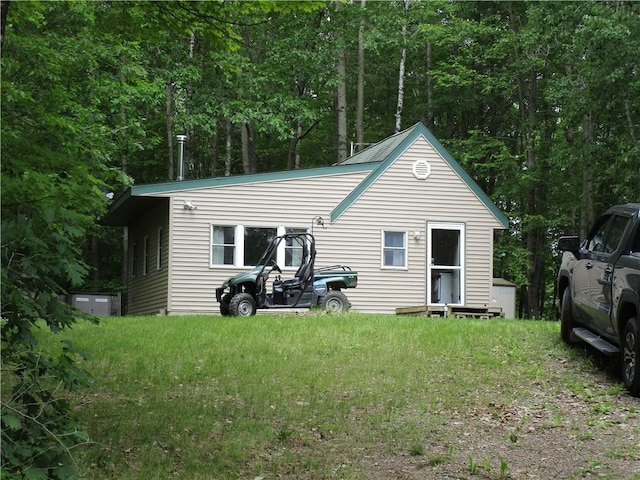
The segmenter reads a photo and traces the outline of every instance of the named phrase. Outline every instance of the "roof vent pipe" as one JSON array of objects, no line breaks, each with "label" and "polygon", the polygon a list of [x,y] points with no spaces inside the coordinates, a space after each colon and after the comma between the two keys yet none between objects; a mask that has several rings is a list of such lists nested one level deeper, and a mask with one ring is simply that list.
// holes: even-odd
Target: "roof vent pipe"
[{"label": "roof vent pipe", "polygon": [[187,135],[177,135],[177,138],[179,146],[178,172],[178,176],[177,180],[180,181],[184,180],[184,160],[185,148],[187,139]]}]

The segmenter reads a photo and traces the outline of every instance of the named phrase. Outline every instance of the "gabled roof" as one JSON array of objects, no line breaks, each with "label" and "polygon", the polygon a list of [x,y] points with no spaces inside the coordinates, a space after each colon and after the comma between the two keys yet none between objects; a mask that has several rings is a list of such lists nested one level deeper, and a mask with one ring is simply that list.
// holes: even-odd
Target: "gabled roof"
[{"label": "gabled roof", "polygon": [[365,179],[338,204],[331,212],[331,222],[336,221],[384,172],[403,152],[421,136],[425,138],[450,166],[503,226],[508,229],[509,221],[475,182],[454,159],[422,123],[418,123],[404,131],[397,133],[375,144],[332,166],[306,169],[231,176],[150,184],[130,187],[118,197],[102,221],[105,225],[127,225],[130,220],[158,203],[167,202],[166,198],[158,197],[154,195],[215,187],[303,178],[359,172],[369,172]]},{"label": "gabled roof", "polygon": [[419,122],[411,127],[365,149],[342,162],[337,165],[359,164],[378,161],[376,166],[364,180],[339,204],[332,210],[330,220],[334,222],[369,188],[403,152],[422,135],[458,175],[502,225],[508,229],[509,221],[495,205],[487,195],[423,124]]}]

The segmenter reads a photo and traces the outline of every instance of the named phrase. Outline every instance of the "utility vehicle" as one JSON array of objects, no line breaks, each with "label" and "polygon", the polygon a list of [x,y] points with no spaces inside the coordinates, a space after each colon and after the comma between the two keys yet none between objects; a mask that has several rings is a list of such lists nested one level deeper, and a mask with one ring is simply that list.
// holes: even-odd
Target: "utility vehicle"
[{"label": "utility vehicle", "polygon": [[[344,265],[337,265],[315,269],[316,252],[314,235],[308,233],[290,233],[271,239],[257,265],[249,271],[241,273],[225,281],[221,287],[216,289],[216,298],[220,305],[220,314],[227,316],[253,316],[257,309],[307,308],[316,307],[335,312],[346,311],[350,308],[350,304],[342,289],[355,288],[358,280],[357,272]],[[297,265],[297,270],[292,278],[282,280],[283,272],[277,262],[278,255],[289,265]],[[271,280],[271,291],[269,291],[269,280]]]}]

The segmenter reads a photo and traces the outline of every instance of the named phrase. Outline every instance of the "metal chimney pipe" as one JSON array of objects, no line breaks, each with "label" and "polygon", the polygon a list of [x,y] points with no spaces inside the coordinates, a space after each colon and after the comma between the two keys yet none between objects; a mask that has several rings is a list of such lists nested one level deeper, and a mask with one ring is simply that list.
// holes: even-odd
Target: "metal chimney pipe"
[{"label": "metal chimney pipe", "polygon": [[179,146],[178,172],[178,176],[177,180],[180,181],[184,180],[184,160],[185,148],[187,139],[187,135],[177,135],[177,138]]}]

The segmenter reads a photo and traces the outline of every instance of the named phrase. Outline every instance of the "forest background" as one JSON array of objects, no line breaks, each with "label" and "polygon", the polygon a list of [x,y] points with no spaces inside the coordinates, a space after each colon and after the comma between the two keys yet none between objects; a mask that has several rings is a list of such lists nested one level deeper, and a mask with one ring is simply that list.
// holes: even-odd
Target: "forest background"
[{"label": "forest background", "polygon": [[380,1],[184,1],[162,2],[96,1],[49,2],[1,0],[1,212],[2,216],[1,367],[2,470],[8,478],[75,478],[71,448],[87,440],[61,390],[93,383],[76,361],[84,354],[66,340],[58,357],[44,355],[35,332],[45,325],[53,333],[70,327],[79,317],[58,295],[70,291],[120,291],[126,288],[121,259],[123,231],[99,224],[113,198],[129,185],[176,179],[176,134],[188,135],[186,179],[332,165],[354,151],[422,120],[510,220],[510,228],[496,237],[494,273],[517,284],[520,317],[552,319],[557,262],[553,241],[563,233],[585,233],[595,216],[611,204],[640,200],[640,70],[640,3],[631,1],[528,2]]},{"label": "forest background", "polygon": [[71,241],[61,286],[89,291],[115,291],[125,289],[120,256],[122,231],[99,225],[111,197],[128,185],[176,179],[177,134],[188,134],[186,179],[331,165],[369,144],[422,120],[510,220],[510,229],[496,238],[494,274],[517,284],[519,315],[528,318],[553,317],[553,286],[557,264],[553,241],[563,233],[585,233],[595,216],[611,204],[640,200],[640,71],[640,3],[623,1],[529,2],[371,1],[372,0],[275,2],[259,1],[157,2],[2,2],[2,217],[8,223],[40,219]]}]

